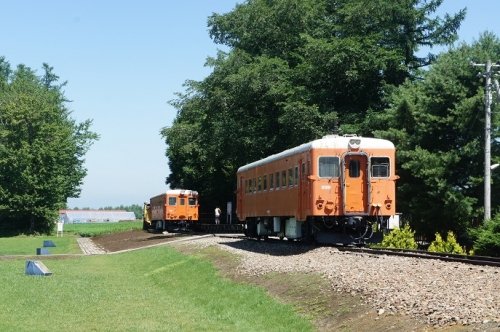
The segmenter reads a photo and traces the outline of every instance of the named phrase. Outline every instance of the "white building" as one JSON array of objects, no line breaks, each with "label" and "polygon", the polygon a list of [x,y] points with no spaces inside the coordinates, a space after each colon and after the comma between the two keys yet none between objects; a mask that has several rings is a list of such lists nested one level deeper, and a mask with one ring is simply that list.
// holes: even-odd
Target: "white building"
[{"label": "white building", "polygon": [[136,220],[134,212],[130,212],[122,210],[59,210],[59,221],[67,224],[74,223],[101,222],[112,222],[125,221]]}]

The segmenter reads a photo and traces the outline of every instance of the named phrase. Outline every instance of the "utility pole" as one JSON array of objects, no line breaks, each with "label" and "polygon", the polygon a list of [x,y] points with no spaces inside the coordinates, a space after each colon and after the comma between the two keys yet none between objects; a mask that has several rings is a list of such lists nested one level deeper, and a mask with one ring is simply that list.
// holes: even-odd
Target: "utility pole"
[{"label": "utility pole", "polygon": [[491,60],[487,60],[486,64],[477,64],[473,62],[471,64],[477,67],[485,67],[485,71],[479,74],[485,78],[485,143],[484,156],[485,160],[484,164],[484,221],[491,219],[491,115],[492,93],[492,78],[494,73],[493,70],[500,68],[500,64],[492,64]]}]

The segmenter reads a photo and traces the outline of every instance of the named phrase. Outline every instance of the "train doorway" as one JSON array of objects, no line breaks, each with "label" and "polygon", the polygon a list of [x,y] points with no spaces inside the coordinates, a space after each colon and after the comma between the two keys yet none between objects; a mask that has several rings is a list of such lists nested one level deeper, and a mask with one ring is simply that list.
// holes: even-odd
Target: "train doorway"
[{"label": "train doorway", "polygon": [[343,179],[344,185],[344,193],[343,197],[344,209],[344,213],[348,215],[351,214],[364,214],[368,213],[368,181],[367,168],[368,160],[366,155],[362,154],[347,154],[344,159]]}]

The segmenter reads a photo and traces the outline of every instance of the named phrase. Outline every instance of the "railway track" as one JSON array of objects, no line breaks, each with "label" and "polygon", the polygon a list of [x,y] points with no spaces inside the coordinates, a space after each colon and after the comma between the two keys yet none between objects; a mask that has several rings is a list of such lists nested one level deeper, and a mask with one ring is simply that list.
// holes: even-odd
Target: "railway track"
[{"label": "railway track", "polygon": [[435,253],[426,251],[418,250],[390,249],[392,248],[377,249],[341,246],[334,246],[340,251],[344,251],[364,253],[376,255],[387,255],[408,257],[439,260],[449,262],[458,262],[473,265],[489,266],[500,267],[500,258],[496,257],[478,256],[472,256],[444,253]]},{"label": "railway track", "polygon": [[[340,245],[333,245],[335,244],[328,245],[322,244],[322,246],[329,246],[334,247],[340,251],[369,254],[374,255],[384,255],[429,259],[439,260],[449,262],[456,262],[474,265],[487,266],[500,267],[500,257],[478,256],[473,256],[445,253],[437,253],[420,250],[408,250],[404,249],[382,248],[375,249],[371,248],[359,247]],[[219,235],[221,237],[226,237],[248,239],[245,235],[229,234],[227,235]],[[269,238],[264,241],[281,242],[281,240],[274,238]],[[297,244],[301,244],[301,242],[296,242]]]},{"label": "railway track", "polygon": [[[474,265],[489,266],[500,267],[500,257],[476,256],[461,255],[446,253],[436,253],[420,250],[393,249],[391,248],[378,248],[378,249],[362,247],[328,244],[320,244],[323,246],[331,246],[336,248],[340,251],[363,253],[374,255],[386,255],[427,259],[432,259],[450,262],[456,262]],[[243,235],[244,229],[244,224],[194,224],[191,230],[197,233],[213,234],[217,236],[235,238],[250,239]],[[263,241],[282,242],[279,239],[271,237]]]}]

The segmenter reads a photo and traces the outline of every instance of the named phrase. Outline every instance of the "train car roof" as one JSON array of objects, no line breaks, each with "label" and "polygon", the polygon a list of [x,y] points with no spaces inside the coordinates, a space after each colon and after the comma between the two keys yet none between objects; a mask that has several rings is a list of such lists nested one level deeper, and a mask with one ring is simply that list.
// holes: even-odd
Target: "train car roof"
[{"label": "train car roof", "polygon": [[173,195],[178,195],[182,194],[187,195],[194,196],[198,195],[198,193],[197,191],[181,189],[170,189],[172,190],[167,190],[166,194]]},{"label": "train car roof", "polygon": [[164,193],[155,196],[152,198],[168,195],[178,195],[182,194],[188,196],[198,196],[198,192],[193,190],[179,189],[171,189],[169,190],[168,190]]},{"label": "train car roof", "polygon": [[257,166],[261,166],[271,162],[285,158],[289,156],[315,149],[348,149],[348,146],[351,140],[359,140],[359,150],[388,149],[396,149],[393,143],[384,139],[364,137],[348,135],[344,136],[332,135],[327,135],[320,139],[315,140],[290,149],[285,150],[281,152],[243,166],[238,169],[238,172],[242,172]]}]

